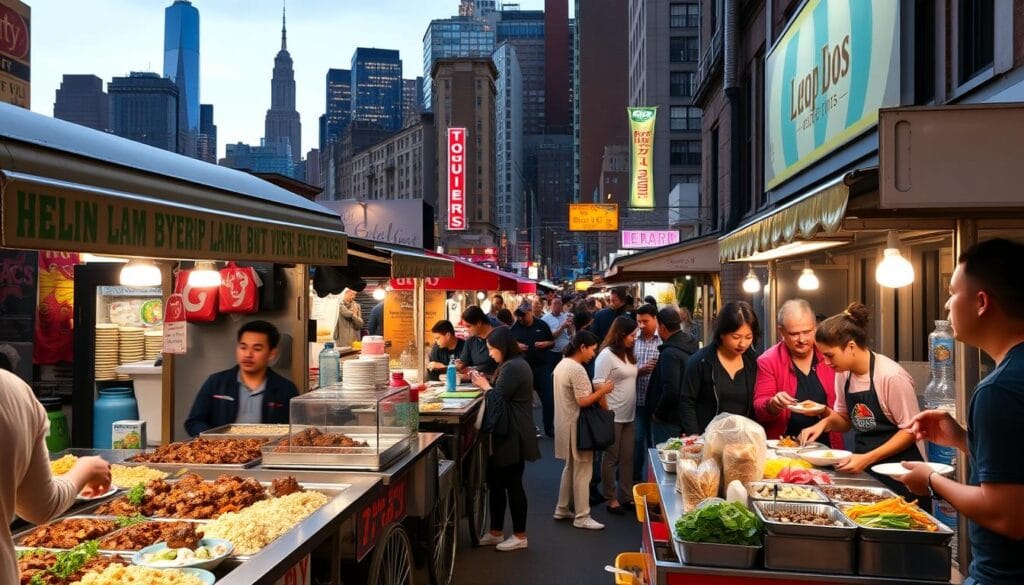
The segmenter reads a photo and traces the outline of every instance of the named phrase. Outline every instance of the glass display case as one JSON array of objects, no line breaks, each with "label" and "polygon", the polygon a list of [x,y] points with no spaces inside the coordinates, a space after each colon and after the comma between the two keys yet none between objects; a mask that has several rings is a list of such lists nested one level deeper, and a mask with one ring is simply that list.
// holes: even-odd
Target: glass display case
[{"label": "glass display case", "polygon": [[416,430],[417,404],[412,402],[407,388],[383,391],[364,390],[349,390],[336,386],[312,392],[293,398],[290,403],[289,435],[263,446],[263,466],[270,468],[350,469],[379,470],[408,451]]}]

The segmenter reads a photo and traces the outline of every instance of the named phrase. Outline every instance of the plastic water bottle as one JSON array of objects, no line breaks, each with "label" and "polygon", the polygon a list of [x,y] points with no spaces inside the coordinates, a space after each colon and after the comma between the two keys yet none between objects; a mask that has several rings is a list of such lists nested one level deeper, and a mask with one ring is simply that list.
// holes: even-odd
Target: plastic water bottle
[{"label": "plastic water bottle", "polygon": [[323,388],[339,383],[341,379],[340,368],[340,354],[335,350],[333,342],[327,342],[319,355],[319,372],[318,387]]},{"label": "plastic water bottle", "polygon": [[456,391],[457,383],[457,370],[454,357],[452,357],[447,367],[446,374],[446,390],[450,392]]},{"label": "plastic water bottle", "polygon": [[[925,408],[944,411],[956,418],[956,389],[954,367],[954,352],[955,342],[948,320],[935,320],[935,329],[929,336],[928,341],[931,376],[924,393]],[[928,442],[927,447],[927,457],[929,461],[955,466],[957,449]],[[957,522],[957,512],[951,505],[943,500],[936,499],[933,504],[933,515],[955,531]]]}]

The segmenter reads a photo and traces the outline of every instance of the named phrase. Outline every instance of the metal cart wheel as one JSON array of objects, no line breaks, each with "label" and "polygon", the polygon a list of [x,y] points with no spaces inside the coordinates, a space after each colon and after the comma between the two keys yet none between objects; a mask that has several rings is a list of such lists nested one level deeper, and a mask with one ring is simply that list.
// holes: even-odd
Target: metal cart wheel
[{"label": "metal cart wheel", "polygon": [[457,497],[457,490],[449,489],[447,494],[442,496],[435,505],[432,517],[432,534],[431,561],[429,565],[430,576],[432,585],[449,585],[453,582],[454,564],[456,555],[458,532]]},{"label": "metal cart wheel", "polygon": [[488,489],[485,481],[489,436],[481,435],[467,460],[468,468],[466,476],[464,502],[466,515],[470,531],[471,542],[474,547],[479,545],[480,540],[488,530],[487,517],[489,498]]},{"label": "metal cart wheel", "polygon": [[373,553],[369,572],[368,585],[411,585],[413,581],[412,572],[413,568],[412,549],[408,535],[403,527],[399,524],[392,524],[387,529],[378,542]]}]

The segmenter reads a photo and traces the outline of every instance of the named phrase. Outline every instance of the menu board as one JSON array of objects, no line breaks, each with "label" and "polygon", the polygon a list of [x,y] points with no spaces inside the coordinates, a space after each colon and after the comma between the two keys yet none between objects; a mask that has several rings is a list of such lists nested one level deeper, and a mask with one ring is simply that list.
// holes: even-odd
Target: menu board
[{"label": "menu board", "polygon": [[[415,342],[414,313],[414,293],[410,291],[391,291],[386,296],[384,308],[384,338],[392,343],[388,351],[392,359],[398,359],[403,351]],[[437,321],[445,318],[445,304],[446,296],[444,291],[425,291],[425,305],[423,309],[425,315],[424,326],[425,343],[429,346],[432,341],[430,330]]]}]

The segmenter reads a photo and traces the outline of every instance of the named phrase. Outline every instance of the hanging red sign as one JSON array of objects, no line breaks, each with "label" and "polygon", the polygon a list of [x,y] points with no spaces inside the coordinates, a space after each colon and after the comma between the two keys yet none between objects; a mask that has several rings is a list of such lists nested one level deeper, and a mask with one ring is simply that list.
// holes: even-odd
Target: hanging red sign
[{"label": "hanging red sign", "polygon": [[465,162],[466,128],[449,128],[447,132],[448,154],[448,216],[447,227],[449,231],[466,229],[465,189]]}]

